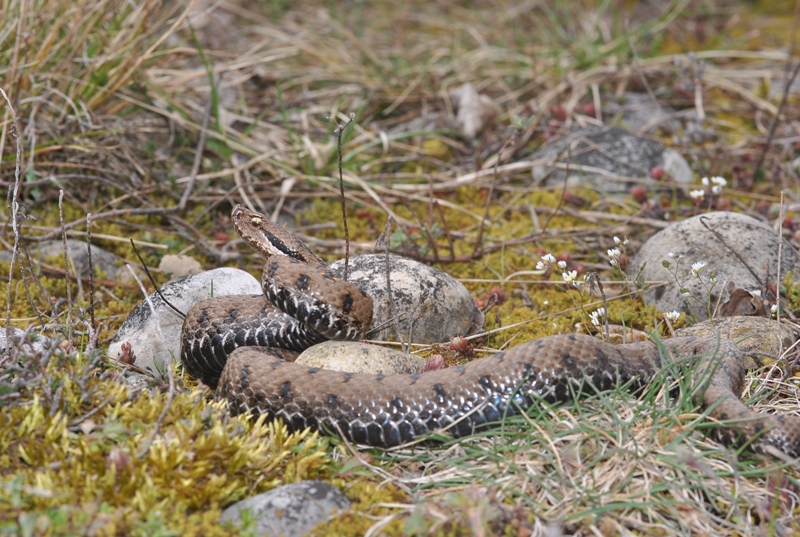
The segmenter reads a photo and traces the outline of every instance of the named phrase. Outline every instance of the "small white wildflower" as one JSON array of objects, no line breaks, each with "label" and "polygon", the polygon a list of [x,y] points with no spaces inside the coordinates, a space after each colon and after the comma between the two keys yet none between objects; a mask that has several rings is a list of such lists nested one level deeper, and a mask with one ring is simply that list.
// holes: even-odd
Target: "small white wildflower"
[{"label": "small white wildflower", "polygon": [[589,314],[590,320],[592,324],[596,327],[601,327],[602,321],[605,317],[606,313],[605,314],[605,309],[601,307],[594,311]]},{"label": "small white wildflower", "polygon": [[570,283],[576,286],[581,282],[576,281],[577,275],[578,275],[576,270],[571,271],[562,273],[562,277],[566,283]]},{"label": "small white wildflower", "polygon": [[703,267],[705,267],[707,264],[703,262],[697,262],[692,264],[691,268],[693,275],[697,278],[699,278],[699,274]]},{"label": "small white wildflower", "polygon": [[618,248],[615,248],[607,250],[607,253],[610,259],[610,263],[612,266],[616,266],[618,264],[620,255],[621,255],[621,250]]},{"label": "small white wildflower", "polygon": [[541,303],[545,306],[549,305],[549,300],[545,300]]},{"label": "small white wildflower", "polygon": [[620,245],[622,241],[616,236],[614,236],[613,239],[615,243],[615,244]]},{"label": "small white wildflower", "polygon": [[710,184],[709,179],[708,177],[704,177],[701,179],[701,183],[705,186],[707,187]]},{"label": "small white wildflower", "polygon": [[544,270],[557,260],[555,258],[552,254],[548,253],[541,257],[541,260],[537,262],[536,270]]},{"label": "small white wildflower", "polygon": [[670,252],[666,255],[670,258],[674,258],[675,256],[676,255],[672,252]]},{"label": "small white wildflower", "polygon": [[716,176],[711,178],[711,183],[718,186],[723,187],[727,186],[727,180],[720,176]]},{"label": "small white wildflower", "polygon": [[702,200],[703,199],[705,195],[705,191],[703,190],[691,190],[689,193],[690,198],[691,198],[696,201]]},{"label": "small white wildflower", "polygon": [[709,277],[709,282],[713,284],[716,283],[717,279],[717,278],[715,274],[711,274]]},{"label": "small white wildflower", "polygon": [[674,311],[664,313],[664,317],[671,322],[675,322],[679,319],[680,315],[680,312],[676,311],[672,310]]},{"label": "small white wildflower", "polygon": [[778,308],[777,304],[773,304],[770,309],[772,314],[776,314],[778,310]]},{"label": "small white wildflower", "polygon": [[567,265],[567,262],[562,260],[557,262],[557,266],[562,270],[566,269]]}]

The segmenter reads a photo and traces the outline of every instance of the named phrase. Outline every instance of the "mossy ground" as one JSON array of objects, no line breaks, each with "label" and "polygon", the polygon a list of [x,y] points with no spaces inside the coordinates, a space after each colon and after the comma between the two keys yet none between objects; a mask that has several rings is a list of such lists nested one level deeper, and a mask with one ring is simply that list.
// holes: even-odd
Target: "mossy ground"
[{"label": "mossy ground", "polygon": [[[760,170],[755,168],[787,74],[783,57],[797,26],[791,2],[672,2],[659,7],[639,2],[564,1],[522,9],[517,3],[410,3],[222,2],[216,17],[181,24],[185,5],[160,2],[13,0],[0,5],[0,86],[11,98],[3,101],[0,177],[28,219],[20,219],[23,236],[60,238],[59,190],[64,190],[63,220],[73,233],[87,229],[73,224],[93,212],[93,244],[136,263],[128,238],[158,245],[139,247],[147,266],[157,267],[164,254],[186,253],[210,268],[224,261],[258,273],[260,259],[237,244],[227,216],[234,201],[272,212],[280,198],[284,216],[305,227],[314,248],[328,259],[341,257],[344,231],[338,199],[337,146],[332,123],[357,115],[342,137],[350,239],[369,250],[391,212],[397,220],[389,242],[393,251],[429,262],[461,279],[477,300],[501,290],[506,299],[489,310],[476,355],[555,333],[592,332],[589,315],[603,304],[598,294],[564,283],[560,269],[544,274],[533,269],[542,254],[553,253],[584,273],[597,272],[605,284],[609,321],[627,328],[665,333],[661,314],[622,290],[625,276],[607,263],[614,236],[629,236],[631,252],[656,228],[596,217],[599,213],[662,222],[716,209],[736,209],[777,219],[783,191],[786,235],[796,241],[797,154],[791,122],[782,121]],[[663,378],[638,398],[623,389],[559,407],[544,406],[494,432],[455,442],[447,438],[409,450],[352,452],[339,441],[305,433],[290,435],[279,425],[232,417],[176,367],[172,387],[166,381],[132,393],[119,379],[121,367],[101,353],[141,294],[137,283],[107,282],[97,273],[95,303],[90,305],[87,281],[68,283],[62,257],[56,256],[26,269],[0,262],[0,274],[9,275],[9,312],[14,326],[35,325],[47,335],[73,339],[43,361],[33,355],[6,358],[0,384],[0,533],[11,535],[229,535],[237,530],[217,524],[221,509],[238,499],[301,479],[328,479],[354,501],[353,511],[317,528],[318,535],[528,535],[556,531],[580,534],[797,534],[799,475],[796,467],[725,449],[704,437],[701,416],[686,393],[675,399]],[[698,79],[706,118],[696,139],[683,132],[661,134],[658,139],[684,153],[695,175],[728,177],[729,187],[721,197],[694,204],[679,187],[664,189],[641,202],[631,192],[614,199],[589,188],[544,188],[531,183],[530,171],[497,173],[448,189],[439,185],[474,172],[534,127],[534,135],[503,163],[522,162],[566,124],[588,121],[576,107],[594,103],[595,94],[651,90],[684,115],[696,112]],[[469,80],[504,109],[496,124],[474,142],[434,119],[451,111],[447,92]],[[790,311],[800,310],[800,288],[788,277],[780,289]],[[753,376],[751,386],[781,387],[781,381],[765,373]],[[797,96],[790,93],[782,119],[797,117]],[[91,311],[101,332],[92,349]],[[9,250],[16,239],[6,225],[3,245]],[[157,286],[167,277],[154,270]]]}]

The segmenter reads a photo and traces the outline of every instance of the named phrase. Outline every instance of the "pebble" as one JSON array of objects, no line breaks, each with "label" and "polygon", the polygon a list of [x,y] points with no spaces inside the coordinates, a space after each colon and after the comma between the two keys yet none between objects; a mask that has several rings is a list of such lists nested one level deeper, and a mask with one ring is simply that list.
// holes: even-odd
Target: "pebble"
[{"label": "pebble", "polygon": [[[153,306],[152,310],[147,299],[137,305],[122,325],[109,346],[108,355],[116,360],[123,357],[122,343],[130,343],[135,359],[134,365],[159,377],[167,365],[180,358],[180,336],[183,319],[164,303],[159,295],[153,292],[148,298]],[[167,300],[181,312],[186,313],[194,302],[214,296],[245,294],[262,294],[260,282],[247,272],[233,268],[218,268],[168,283],[161,288],[161,292]]]},{"label": "pebble", "polygon": [[[667,285],[654,285],[643,294],[645,302],[664,312],[677,311],[695,315],[695,321],[709,319],[709,305],[713,312],[718,303],[721,307],[730,297],[729,285],[748,291],[760,291],[761,286],[750,270],[761,278],[782,281],[787,272],[791,270],[796,281],[800,276],[797,266],[797,251],[784,239],[781,253],[782,267],[779,276],[777,270],[778,250],[781,243],[779,235],[766,223],[746,215],[728,212],[711,212],[674,223],[647,240],[629,263],[627,271],[629,275],[637,275],[643,266],[641,277],[648,281],[663,282]],[[699,279],[693,275],[692,267],[693,263],[706,263],[699,271]],[[720,235],[726,244],[703,226],[701,220]],[[681,296],[681,288],[688,289],[689,297]],[[708,277],[716,275],[716,283],[712,285]],[[739,257],[750,265],[749,271]],[[662,266],[665,261],[669,263],[669,269]],[[677,281],[673,273],[677,270]]]},{"label": "pebble", "polygon": [[295,362],[305,366],[345,372],[379,374],[421,373],[427,360],[415,355],[407,355],[396,350],[381,346],[349,341],[328,341],[313,346],[299,355]]},{"label": "pebble", "polygon": [[[340,490],[327,483],[320,481],[305,481],[278,487],[268,492],[245,499],[226,508],[222,514],[220,522],[230,522],[241,528],[244,517],[251,522],[247,528],[252,534],[268,536],[300,536],[308,534],[314,526],[350,508],[351,503]],[[247,510],[247,516],[242,515]]]},{"label": "pebble", "polygon": [[[692,183],[693,176],[688,164],[679,153],[657,141],[642,137],[616,126],[590,126],[578,130],[549,144],[542,150],[533,155],[531,159],[544,159],[546,164],[535,166],[532,171],[534,180],[538,181],[545,180],[545,186],[563,187],[565,170],[561,168],[552,168],[554,163],[565,164],[567,157],[567,149],[571,146],[571,155],[568,185],[593,185],[605,192],[614,193],[627,192],[631,186],[644,181],[653,185],[657,184],[650,176],[650,170],[659,167],[668,172],[673,181],[680,184]],[[623,178],[636,178],[635,182]]]},{"label": "pebble", "polygon": [[[453,277],[437,269],[413,260],[390,254],[390,270],[393,310],[398,319],[401,333],[406,342],[425,344],[445,342],[458,335],[468,335],[479,331],[483,324],[483,316],[467,289]],[[386,280],[385,254],[355,256],[349,260],[348,280],[361,288],[374,299],[373,330],[367,335],[370,340],[398,340],[390,312]],[[338,261],[330,267],[340,278],[344,270],[344,261]]]}]

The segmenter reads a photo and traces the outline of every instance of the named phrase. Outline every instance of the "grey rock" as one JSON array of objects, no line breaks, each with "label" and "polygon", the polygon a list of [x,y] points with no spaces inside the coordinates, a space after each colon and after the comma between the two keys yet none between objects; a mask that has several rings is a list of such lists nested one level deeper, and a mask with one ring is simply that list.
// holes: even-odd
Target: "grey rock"
[{"label": "grey rock", "polygon": [[427,360],[415,355],[407,355],[389,348],[357,342],[347,341],[328,341],[316,345],[306,350],[296,359],[296,363],[306,366],[345,372],[379,374],[420,373],[423,369]]},{"label": "grey rock", "polygon": [[[158,294],[154,293],[135,308],[124,322],[109,346],[108,355],[118,360],[123,355],[122,346],[125,342],[130,343],[135,357],[134,365],[159,376],[172,361],[179,359],[180,347],[180,334],[184,319],[167,306]],[[214,296],[245,294],[262,294],[260,283],[250,273],[234,268],[218,268],[166,284],[161,289],[162,295],[181,312],[186,313],[195,302]]]},{"label": "grey rock", "polygon": [[[36,353],[41,353],[48,349],[52,344],[52,340],[44,336],[33,333],[29,333],[17,327],[11,326],[11,335],[10,333],[12,345],[16,344],[21,345],[21,351],[23,355],[30,355]],[[5,352],[8,344],[8,334],[5,326],[0,326],[0,353]]]},{"label": "grey rock", "polygon": [[[470,294],[462,284],[446,273],[413,260],[390,254],[390,270],[393,310],[397,318],[404,341],[425,344],[447,341],[457,335],[467,335],[482,329],[483,318]],[[385,256],[376,254],[352,257],[350,261],[348,280],[361,288],[372,297],[374,305],[373,331],[368,334],[369,339],[385,340],[396,339],[389,306],[389,298],[386,281]],[[331,269],[341,278],[344,270],[344,261],[339,261],[331,265]]]},{"label": "grey rock", "polygon": [[340,490],[327,483],[319,481],[306,481],[279,487],[268,492],[237,502],[224,510],[221,517],[221,522],[230,522],[241,528],[244,519],[253,521],[248,529],[256,534],[274,537],[299,537],[307,534],[314,526],[328,519],[334,514],[349,509],[351,503]]},{"label": "grey rock", "polygon": [[618,124],[631,131],[639,133],[646,133],[661,129],[668,133],[674,132],[680,129],[681,123],[677,119],[677,112],[670,107],[660,104],[657,96],[655,101],[648,93],[640,93],[626,92],[618,97],[612,95],[606,98],[603,104],[603,115],[607,123]]},{"label": "grey rock", "polygon": [[616,126],[588,126],[549,144],[530,158],[544,160],[546,164],[534,166],[532,172],[535,181],[545,180],[546,186],[562,186],[566,169],[559,167],[550,170],[555,163],[565,164],[568,148],[572,147],[568,185],[586,184],[593,185],[606,192],[613,193],[626,192],[634,182],[650,181],[655,187],[658,183],[650,178],[650,170],[655,167],[662,167],[676,183],[685,184],[692,183],[692,172],[684,158],[678,153],[657,141],[642,137]]},{"label": "grey rock", "polygon": [[[116,255],[92,244],[92,263],[95,269],[95,276],[101,272],[105,274],[107,279],[127,281],[129,272],[124,268],[125,260]],[[67,239],[67,253],[71,264],[70,271],[74,270],[80,277],[89,277],[89,267],[88,250],[86,242],[73,239]],[[52,240],[35,244],[29,251],[32,260],[43,261],[49,258],[57,257],[62,261],[64,248],[62,240]],[[10,261],[12,252],[3,250],[0,254],[0,261]],[[63,268],[63,262],[58,265]]]},{"label": "grey rock", "polygon": [[734,341],[744,354],[746,368],[754,368],[760,366],[768,354],[778,359],[782,352],[791,347],[797,339],[798,335],[787,322],[778,324],[777,320],[759,316],[735,316],[733,317],[723,317],[698,323],[692,326],[676,330],[676,336],[683,337],[720,337]]},{"label": "grey rock", "polygon": [[[675,223],[651,237],[634,256],[628,267],[628,274],[632,277],[638,274],[641,267],[645,267],[641,275],[647,281],[665,282],[665,285],[653,285],[644,295],[645,303],[654,305],[661,311],[677,310],[695,315],[697,320],[709,319],[708,310],[726,303],[729,297],[729,283],[746,291],[760,291],[761,286],[750,271],[731,250],[737,252],[760,278],[782,281],[790,269],[797,279],[800,273],[797,269],[797,252],[788,241],[783,239],[781,271],[777,270],[780,237],[768,224],[745,215],[727,212],[712,212]],[[692,263],[707,263],[701,270],[697,279],[692,272]],[[725,244],[703,226],[701,220],[723,237]],[[680,291],[682,287],[690,292],[690,297],[682,297]],[[712,274],[718,279],[713,288],[709,278]],[[664,260],[670,264],[669,269],[663,266]]]}]

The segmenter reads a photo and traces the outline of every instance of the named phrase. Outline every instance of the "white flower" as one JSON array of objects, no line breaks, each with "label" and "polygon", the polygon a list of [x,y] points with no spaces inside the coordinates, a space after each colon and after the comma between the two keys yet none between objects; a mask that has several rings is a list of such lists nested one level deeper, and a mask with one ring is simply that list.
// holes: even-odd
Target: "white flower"
[{"label": "white flower", "polygon": [[711,274],[709,277],[709,282],[713,284],[716,283],[717,279],[717,278],[715,274]]},{"label": "white flower", "polygon": [[605,317],[605,309],[602,307],[589,314],[590,320],[595,327],[599,327],[601,325],[602,321]]},{"label": "white flower", "polygon": [[773,304],[771,307],[771,312],[772,314],[776,314],[778,310],[778,308],[777,304]]},{"label": "white flower", "polygon": [[705,195],[705,191],[703,190],[691,190],[689,193],[690,198],[694,200],[698,201],[703,199]]},{"label": "white flower", "polygon": [[727,186],[727,182],[725,178],[718,176],[716,176],[711,178],[711,183],[718,186],[723,187]]},{"label": "white flower", "polygon": [[707,264],[703,262],[697,262],[692,264],[691,268],[693,275],[697,278],[699,278],[699,274],[703,267],[705,267]]},{"label": "white flower", "polygon": [[617,265],[619,261],[619,257],[621,254],[621,250],[618,248],[615,248],[607,250],[607,253],[610,259],[610,263],[613,267]]},{"label": "white flower", "polygon": [[679,319],[680,315],[680,312],[674,310],[670,312],[666,312],[663,314],[665,318],[666,319],[671,322],[675,322]]},{"label": "white flower", "polygon": [[702,184],[707,187],[710,184],[709,181],[708,177],[703,177],[701,181]]},{"label": "white flower", "polygon": [[667,254],[669,258],[674,258],[675,256],[676,255],[672,252],[670,252]]},{"label": "white flower", "polygon": [[576,270],[571,271],[562,273],[562,277],[566,283],[571,283],[576,286],[581,282],[576,281],[577,275],[578,275]]},{"label": "white flower", "polygon": [[567,262],[562,260],[557,262],[557,266],[562,270],[566,269],[567,263]]},{"label": "white flower", "polygon": [[548,266],[556,261],[555,257],[552,254],[548,253],[541,257],[541,260],[537,262],[536,270],[545,270]]}]

